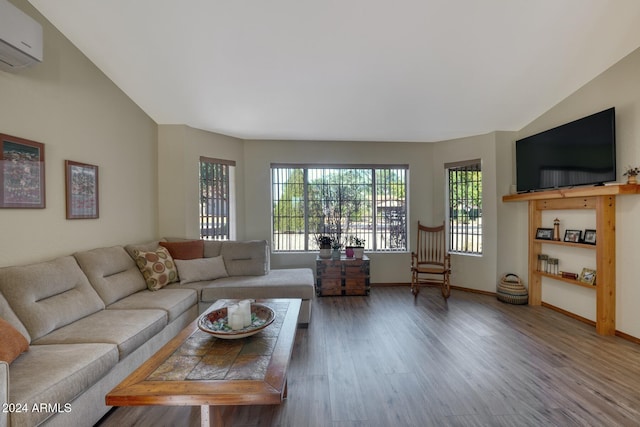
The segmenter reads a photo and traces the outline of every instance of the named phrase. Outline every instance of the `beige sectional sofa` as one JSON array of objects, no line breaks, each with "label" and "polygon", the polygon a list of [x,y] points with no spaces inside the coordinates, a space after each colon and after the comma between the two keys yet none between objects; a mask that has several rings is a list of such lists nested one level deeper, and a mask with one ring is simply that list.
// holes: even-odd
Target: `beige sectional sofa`
[{"label": "beige sectional sofa", "polygon": [[[241,242],[205,242],[202,258],[185,260],[174,259],[179,277],[181,265],[185,274],[177,281],[151,291],[148,278],[142,274],[134,259],[159,250],[159,241],[144,244],[92,249],[40,263],[0,268],[0,341],[15,337],[29,348],[25,352],[16,351],[12,361],[0,361],[0,427],[48,425],[61,426],[86,426],[96,423],[109,409],[104,403],[104,395],[194,319],[217,298],[302,298],[304,309],[300,312],[299,322],[303,324],[310,321],[311,301],[314,295],[313,275],[310,269],[271,270],[269,264],[269,244],[265,241]],[[13,343],[0,342],[0,355]],[[217,279],[209,279],[212,270]]]}]

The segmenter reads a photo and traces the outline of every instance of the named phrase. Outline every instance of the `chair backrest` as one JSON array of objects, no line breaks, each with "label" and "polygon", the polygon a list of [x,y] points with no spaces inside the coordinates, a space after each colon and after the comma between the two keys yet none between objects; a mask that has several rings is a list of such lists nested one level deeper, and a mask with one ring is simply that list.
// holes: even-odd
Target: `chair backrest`
[{"label": "chair backrest", "polygon": [[418,264],[425,264],[440,265],[444,266],[448,257],[445,227],[444,222],[442,225],[433,227],[423,225],[418,221],[417,251],[416,249],[417,261]]}]

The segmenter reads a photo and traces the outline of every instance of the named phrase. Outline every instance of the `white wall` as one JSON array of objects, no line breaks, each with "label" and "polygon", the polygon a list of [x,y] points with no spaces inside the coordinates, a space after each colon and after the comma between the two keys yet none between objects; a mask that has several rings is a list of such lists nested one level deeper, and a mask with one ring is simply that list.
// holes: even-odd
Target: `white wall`
[{"label": "white wall", "polygon": [[[519,139],[602,110],[612,106],[616,108],[617,160],[619,183],[624,181],[622,174],[627,165],[640,166],[640,48],[628,56],[521,130],[518,134]],[[616,274],[617,278],[616,289],[616,329],[636,337],[640,337],[640,312],[637,308],[640,303],[640,288],[638,284],[637,254],[636,249],[640,240],[640,195],[617,196],[616,233]],[[595,293],[591,290],[544,280],[542,297],[543,301],[595,321]],[[525,242],[527,237],[521,233],[526,227],[526,207],[517,213],[522,219],[516,223],[500,225],[506,234],[519,236]],[[585,220],[569,212],[560,212],[561,228],[580,228]],[[516,264],[526,259],[526,255],[501,250],[501,256]],[[579,262],[570,260],[567,253],[565,260],[569,262]],[[515,173],[511,182],[515,184]]]},{"label": "white wall", "polygon": [[[410,172],[409,195],[410,205],[409,209],[410,241],[414,239],[417,221],[428,223],[434,222],[433,207],[431,162],[433,144],[412,143],[334,142],[316,141],[245,141],[246,192],[245,199],[245,221],[247,237],[271,240],[270,163],[290,162],[295,163],[328,163],[409,164]],[[367,253],[371,260],[371,283],[410,283],[410,252],[403,253]],[[316,252],[301,254],[272,254],[272,267],[314,267]]]},{"label": "white wall", "polygon": [[528,203],[502,203],[502,197],[515,191],[515,177],[515,143],[517,132],[496,132],[496,190],[497,214],[497,253],[496,268],[498,277],[511,273],[518,275],[525,284],[528,277],[528,222],[527,218],[528,212]]},{"label": "white wall", "polygon": [[[154,238],[157,230],[156,135],[156,124],[65,38],[33,9],[26,0],[17,0],[12,2],[43,25],[44,39],[44,62],[34,67],[14,74],[0,71],[0,132],[40,142],[45,144],[46,178],[46,209],[0,209],[0,266],[22,264],[68,254],[80,250],[144,240]],[[64,159],[97,165],[99,169],[100,219],[67,220],[65,210]]]},{"label": "white wall", "polygon": [[496,267],[497,261],[497,208],[496,185],[496,133],[446,141],[435,144],[431,164],[433,183],[432,203],[435,217],[444,219],[447,208],[445,194],[446,176],[444,164],[448,163],[467,160],[481,159],[483,195],[482,206],[483,230],[483,248],[481,256],[461,255],[453,254],[451,258],[452,268],[452,285],[491,292],[495,292],[497,277]]},{"label": "white wall", "polygon": [[199,238],[200,233],[199,216],[199,156],[235,161],[236,163],[234,179],[236,192],[235,214],[237,231],[236,238],[240,240],[245,238],[244,209],[244,178],[243,141],[235,138],[196,129],[183,125],[159,125],[158,130],[158,175],[159,197],[159,237],[178,237]]},{"label": "white wall", "polygon": [[[200,155],[238,160],[239,147],[243,146],[242,171],[238,176],[244,176],[244,190],[238,200],[240,229],[244,232],[242,238],[271,240],[271,207],[270,169],[271,163],[317,163],[409,164],[409,251],[401,253],[367,253],[372,261],[371,267],[372,283],[410,283],[410,250],[414,249],[417,220],[430,225],[444,221],[445,205],[444,163],[481,157],[483,164],[483,180],[484,252],[482,256],[453,256],[453,285],[493,292],[498,278],[497,266],[497,212],[496,155],[498,136],[505,140],[505,133],[497,133],[434,144],[390,142],[283,141],[265,140],[240,142],[236,139],[192,129],[184,126],[159,126],[160,236],[197,237],[197,224],[189,225],[197,215],[197,160]],[[273,268],[313,267],[316,253],[272,253]],[[509,184],[503,182],[502,190],[509,189]]]}]

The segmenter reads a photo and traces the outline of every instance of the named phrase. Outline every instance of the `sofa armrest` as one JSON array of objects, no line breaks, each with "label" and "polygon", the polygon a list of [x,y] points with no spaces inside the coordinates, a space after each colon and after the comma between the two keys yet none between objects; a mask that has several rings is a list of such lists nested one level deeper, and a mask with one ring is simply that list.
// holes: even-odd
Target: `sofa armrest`
[{"label": "sofa armrest", "polygon": [[0,361],[0,423],[0,427],[8,427],[8,413],[1,410],[4,404],[8,403],[9,395],[9,365],[4,361]]}]

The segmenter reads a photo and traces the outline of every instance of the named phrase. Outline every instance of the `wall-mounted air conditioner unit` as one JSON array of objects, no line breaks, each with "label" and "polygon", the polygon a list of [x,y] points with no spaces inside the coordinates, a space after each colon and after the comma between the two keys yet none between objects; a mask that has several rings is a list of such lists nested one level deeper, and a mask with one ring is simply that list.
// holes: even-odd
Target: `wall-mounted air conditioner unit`
[{"label": "wall-mounted air conditioner unit", "polygon": [[43,33],[42,26],[36,21],[6,0],[0,0],[0,69],[7,71],[15,71],[32,65],[41,62],[43,58]]}]

